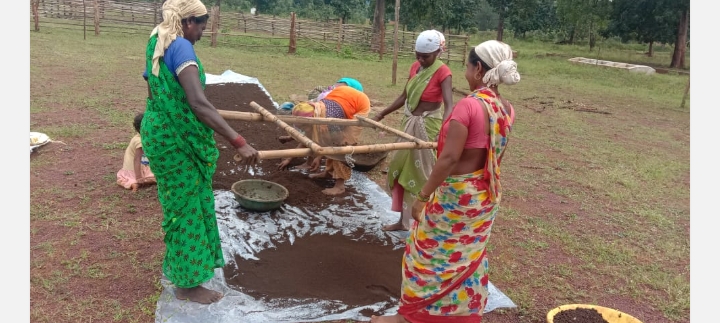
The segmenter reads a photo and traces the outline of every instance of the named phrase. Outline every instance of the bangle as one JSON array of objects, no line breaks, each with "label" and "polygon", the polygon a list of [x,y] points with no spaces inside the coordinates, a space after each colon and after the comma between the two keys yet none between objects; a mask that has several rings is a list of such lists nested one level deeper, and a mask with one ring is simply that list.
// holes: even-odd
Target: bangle
[{"label": "bangle", "polygon": [[430,196],[431,195],[426,195],[426,196],[420,192],[419,192],[417,196],[417,200],[423,202],[429,202]]},{"label": "bangle", "polygon": [[231,141],[231,144],[235,149],[243,147],[246,143],[245,139],[240,135],[238,135],[235,139]]}]

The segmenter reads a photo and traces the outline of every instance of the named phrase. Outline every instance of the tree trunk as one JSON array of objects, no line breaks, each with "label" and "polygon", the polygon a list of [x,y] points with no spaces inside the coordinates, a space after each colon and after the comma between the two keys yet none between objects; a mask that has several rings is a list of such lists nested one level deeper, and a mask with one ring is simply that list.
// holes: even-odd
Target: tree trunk
[{"label": "tree trunk", "polygon": [[647,54],[648,57],[653,57],[654,52],[653,51],[653,47],[654,41],[651,40],[649,43],[649,46]]},{"label": "tree trunk", "polygon": [[590,26],[589,43],[590,50],[593,50],[596,44],[596,33],[594,29],[594,22],[591,22]]},{"label": "tree trunk", "polygon": [[374,52],[380,49],[380,41],[385,37],[381,37],[381,32],[384,32],[385,28],[385,0],[376,0],[373,20],[373,34],[371,48]]},{"label": "tree trunk", "polygon": [[684,9],[681,13],[680,21],[678,27],[677,38],[675,43],[675,47],[670,67],[673,68],[684,68],[687,39],[687,34],[689,22],[689,11]]},{"label": "tree trunk", "polygon": [[499,17],[498,25],[497,30],[497,35],[496,40],[498,41],[502,41],[503,39],[504,25],[504,21],[505,17],[504,16],[504,12],[500,12]]},{"label": "tree trunk", "polygon": [[574,42],[576,31],[576,26],[573,26],[568,43],[572,45]]}]

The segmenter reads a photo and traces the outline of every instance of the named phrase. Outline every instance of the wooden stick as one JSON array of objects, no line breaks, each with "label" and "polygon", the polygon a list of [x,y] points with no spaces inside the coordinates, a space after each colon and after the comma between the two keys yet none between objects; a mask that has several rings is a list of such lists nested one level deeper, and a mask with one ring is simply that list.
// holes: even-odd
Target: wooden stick
[{"label": "wooden stick", "polygon": [[[308,148],[297,148],[293,149],[275,150],[258,151],[258,160],[269,159],[276,159],[289,158],[302,157],[309,156],[313,154],[312,150]],[[234,157],[234,161],[241,162],[243,158],[237,153]]]},{"label": "wooden stick", "polygon": [[437,143],[433,142],[427,142],[423,144],[420,144],[412,142],[400,142],[398,143],[379,144],[356,146],[326,147],[321,147],[316,153],[320,155],[336,155],[359,154],[397,150],[418,149],[434,149],[437,147]]},{"label": "wooden stick", "polygon": [[361,122],[365,122],[371,125],[376,128],[392,133],[402,138],[407,139],[419,144],[425,144],[426,142],[420,139],[391,127],[384,125],[372,119],[367,118],[360,116],[356,116]]},{"label": "wooden stick", "polygon": [[[294,117],[296,116],[277,115],[276,118],[290,124],[302,124],[325,125],[357,126],[368,127],[372,126],[363,123],[359,120],[331,118]],[[261,114],[257,113],[222,110],[217,110],[222,117],[227,120],[259,121],[272,122],[272,120],[268,119]]]},{"label": "wooden stick", "polygon": [[318,152],[321,147],[309,138],[305,136],[291,126],[279,119],[257,103],[253,101],[249,105],[261,114],[267,119],[275,123],[282,128],[297,141],[303,144],[314,152]]},{"label": "wooden stick", "polygon": [[398,33],[400,0],[395,0],[395,21],[393,38],[394,40],[393,56],[392,71],[392,85],[396,85],[397,75],[398,51]]},{"label": "wooden stick", "polygon": [[[260,160],[265,159],[276,159],[296,157],[302,157],[314,155],[336,155],[359,154],[378,152],[383,152],[397,150],[420,149],[434,149],[438,146],[436,142],[427,142],[423,144],[419,144],[411,142],[403,142],[399,143],[377,144],[370,145],[356,146],[322,147],[318,152],[314,152],[310,148],[301,148],[277,150],[267,150],[258,152],[258,157]],[[233,157],[237,161],[242,161],[242,158],[237,154]]]}]

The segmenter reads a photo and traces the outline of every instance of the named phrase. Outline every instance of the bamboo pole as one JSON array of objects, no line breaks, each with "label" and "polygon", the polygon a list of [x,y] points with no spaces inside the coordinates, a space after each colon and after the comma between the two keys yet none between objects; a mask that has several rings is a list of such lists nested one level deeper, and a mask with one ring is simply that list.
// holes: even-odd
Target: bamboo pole
[{"label": "bamboo pole", "polygon": [[368,123],[374,127],[394,134],[402,138],[407,139],[416,143],[421,144],[425,144],[426,142],[418,138],[404,132],[391,127],[387,126],[372,119],[360,116],[355,117],[362,122]]},{"label": "bamboo pole", "polygon": [[295,12],[291,12],[291,18],[289,36],[289,48],[288,53],[290,54],[294,54],[296,53],[297,41],[297,34],[295,28],[296,19],[296,15]]},{"label": "bamboo pole", "polygon": [[268,121],[274,122],[283,129],[298,142],[303,144],[314,152],[318,152],[322,147],[321,147],[309,138],[305,136],[298,131],[281,120],[261,106],[253,101],[249,103],[251,107],[264,116],[264,118],[270,120]]},{"label": "bamboo pole", "polygon": [[336,49],[337,52],[340,52],[341,48],[341,37],[343,26],[343,22],[342,18],[340,18],[338,28],[337,40]]},{"label": "bamboo pole", "polygon": [[399,14],[400,0],[395,0],[395,18],[394,33],[393,37],[394,39],[394,50],[392,68],[392,85],[396,85],[397,75],[398,48],[398,36]]},{"label": "bamboo pole", "polygon": [[95,36],[98,36],[100,33],[100,12],[98,2],[98,0],[93,0],[94,12],[94,20]]},{"label": "bamboo pole", "polygon": [[[312,150],[309,148],[297,148],[293,149],[275,150],[258,151],[258,160],[271,159],[293,158],[309,156],[313,154]],[[234,157],[234,161],[241,162],[243,158],[237,153]]]},{"label": "bamboo pole", "polygon": [[[363,123],[359,120],[332,118],[322,118],[300,117],[281,115],[273,115],[274,117],[287,123],[296,124],[328,125],[355,126],[371,127],[368,125]],[[268,119],[261,114],[257,113],[222,110],[217,110],[222,117],[227,120],[258,121],[273,122],[272,120]]]},{"label": "bamboo pole", "polygon": [[[355,146],[326,147],[322,147],[317,153],[308,148],[302,148],[275,150],[258,151],[258,160],[269,159],[276,159],[302,157],[314,155],[336,155],[363,154],[377,152],[384,152],[396,150],[421,149],[434,149],[438,146],[436,142],[427,142],[424,144],[419,144],[412,142],[402,142],[398,143],[378,144],[369,145]],[[242,157],[236,154],[233,159],[239,162],[242,161]]]},{"label": "bamboo pole", "polygon": [[86,39],[86,4],[85,0],[83,0],[83,37],[85,41]]}]

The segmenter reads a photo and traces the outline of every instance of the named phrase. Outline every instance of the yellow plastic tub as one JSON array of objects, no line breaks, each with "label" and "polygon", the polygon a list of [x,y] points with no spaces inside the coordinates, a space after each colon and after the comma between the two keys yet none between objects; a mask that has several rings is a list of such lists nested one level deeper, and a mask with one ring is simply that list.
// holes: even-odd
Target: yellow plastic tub
[{"label": "yellow plastic tub", "polygon": [[566,305],[559,306],[553,309],[548,312],[546,318],[548,323],[554,323],[553,319],[556,314],[562,311],[580,308],[590,309],[594,309],[598,311],[607,322],[612,323],[643,323],[635,317],[620,311],[613,309],[601,306],[588,304],[568,304]]}]

